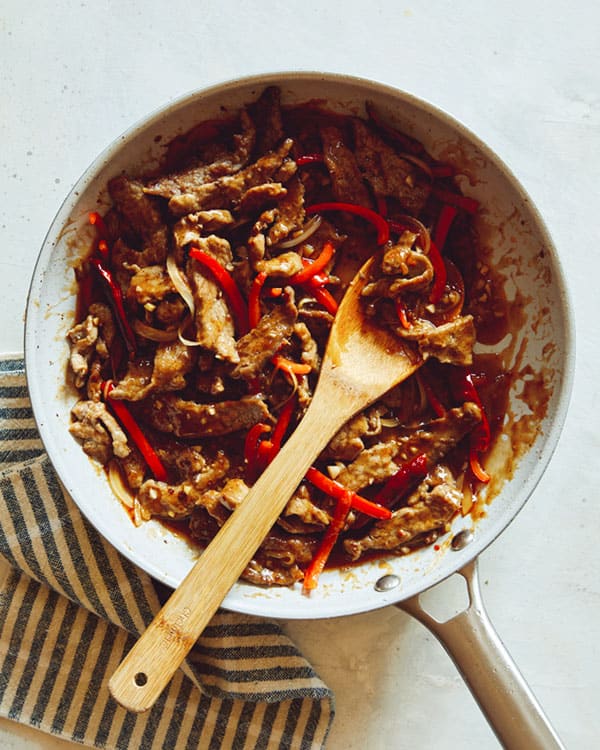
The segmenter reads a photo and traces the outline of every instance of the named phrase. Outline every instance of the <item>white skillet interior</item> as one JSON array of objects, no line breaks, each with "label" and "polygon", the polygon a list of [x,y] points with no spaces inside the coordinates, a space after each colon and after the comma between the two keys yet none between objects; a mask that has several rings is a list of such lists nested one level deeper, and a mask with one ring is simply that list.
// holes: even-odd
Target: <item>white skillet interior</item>
[{"label": "white skillet interior", "polygon": [[[34,413],[43,442],[61,481],[87,518],[122,553],[155,578],[175,588],[192,565],[197,552],[157,522],[149,522],[136,529],[108,487],[103,471],[91,462],[68,432],[69,414],[77,395],[66,386],[67,331],[74,321],[75,288],[71,269],[78,254],[86,250],[74,237],[87,231],[87,212],[106,208],[106,181],[121,171],[134,172],[151,164],[163,154],[165,142],[205,119],[223,116],[223,107],[232,112],[255,98],[266,85],[280,85],[284,103],[325,100],[328,107],[347,114],[363,114],[365,100],[371,100],[390,122],[419,139],[434,156],[457,154],[469,164],[470,181],[463,185],[464,192],[478,199],[482,206],[482,233],[494,247],[494,259],[502,263],[509,289],[517,289],[527,302],[524,308],[525,322],[518,337],[524,360],[535,372],[543,369],[552,392],[546,415],[540,422],[537,439],[476,525],[474,541],[462,551],[453,551],[448,544],[426,548],[405,557],[390,557],[341,571],[325,571],[316,592],[303,596],[299,587],[263,589],[239,582],[228,595],[223,606],[239,612],[280,618],[313,618],[337,616],[370,610],[413,595],[450,575],[489,545],[514,517],[533,490],[554,450],[565,417],[570,391],[574,356],[572,320],[563,278],[553,244],[533,204],[508,168],[484,144],[448,115],[414,97],[382,85],[355,78],[319,73],[280,73],[222,84],[175,101],[130,129],[96,159],[73,188],[58,213],[43,244],[33,276],[26,314],[25,349],[27,377]],[[387,593],[376,592],[374,582],[388,572],[399,576],[401,585]],[[511,394],[511,408],[516,412],[523,409],[517,382]],[[457,519],[452,532],[471,525],[469,517]]]}]

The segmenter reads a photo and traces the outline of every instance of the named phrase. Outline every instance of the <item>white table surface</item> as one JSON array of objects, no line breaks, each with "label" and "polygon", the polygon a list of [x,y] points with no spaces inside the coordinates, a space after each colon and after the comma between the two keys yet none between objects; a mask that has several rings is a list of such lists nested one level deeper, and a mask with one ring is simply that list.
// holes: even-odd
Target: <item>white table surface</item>
[{"label": "white table surface", "polygon": [[[0,6],[0,352],[21,352],[24,303],[35,259],[50,222],[69,189],[96,154],[138,118],[181,94],[228,78],[265,71],[303,69],[350,73],[395,85],[438,105],[465,123],[505,159],[540,208],[563,259],[576,315],[578,354],[574,391],[566,426],[549,469],[520,516],[479,560],[484,596],[492,621],[568,748],[586,749],[600,747],[600,567],[595,543],[600,522],[597,474],[600,439],[599,335],[600,299],[600,53],[600,4],[592,0],[508,0],[498,3],[445,0],[320,2],[289,0],[285,3],[185,0],[162,2],[40,0],[34,4],[4,0]],[[498,743],[451,662],[432,635],[406,615],[393,608],[338,620],[284,623],[287,630],[337,695],[337,714],[328,746],[333,750],[401,748],[497,748]],[[69,748],[73,745],[5,720],[0,721],[0,747],[12,750]]]}]

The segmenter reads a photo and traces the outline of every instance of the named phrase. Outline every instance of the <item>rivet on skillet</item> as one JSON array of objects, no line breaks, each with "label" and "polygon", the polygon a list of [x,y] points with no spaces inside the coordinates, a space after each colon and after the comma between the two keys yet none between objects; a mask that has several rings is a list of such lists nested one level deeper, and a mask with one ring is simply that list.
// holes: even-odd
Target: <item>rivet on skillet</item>
[{"label": "rivet on skillet", "polygon": [[400,578],[393,574],[388,574],[383,576],[377,580],[374,587],[376,591],[383,592],[389,591],[397,587],[400,583]]},{"label": "rivet on skillet", "polygon": [[464,529],[456,534],[452,540],[451,544],[452,550],[461,550],[473,541],[474,535],[471,529]]}]

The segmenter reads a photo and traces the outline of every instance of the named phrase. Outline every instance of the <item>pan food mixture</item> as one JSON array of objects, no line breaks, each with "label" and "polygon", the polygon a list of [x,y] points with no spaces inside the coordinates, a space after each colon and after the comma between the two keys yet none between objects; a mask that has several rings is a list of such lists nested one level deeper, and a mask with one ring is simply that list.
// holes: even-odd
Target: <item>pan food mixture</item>
[{"label": "pan food mixture", "polygon": [[452,166],[435,161],[417,141],[391,128],[369,102],[364,117],[335,114],[314,103],[283,108],[278,89],[271,87],[240,111],[220,120],[206,121],[167,144],[161,169],[139,175],[117,175],[108,183],[111,209],[90,215],[94,236],[91,251],[75,270],[79,287],[77,323],[69,332],[71,377],[79,393],[70,428],[86,453],[106,467],[111,486],[138,525],[151,518],[161,519],[202,547],[209,543],[298,424],[310,403],[331,325],[347,283],[366,259],[378,252],[376,272],[364,289],[364,313],[396,332],[399,346],[426,361],[416,374],[349,421],[319,456],[242,576],[260,585],[291,585],[299,580],[310,591],[325,564],[345,565],[379,554],[404,555],[419,546],[435,544],[456,514],[472,512],[478,489],[490,481],[484,462],[504,419],[509,379],[494,356],[473,354],[475,343],[496,344],[506,334],[506,304],[500,284],[482,255],[471,223],[478,204],[460,193]]}]

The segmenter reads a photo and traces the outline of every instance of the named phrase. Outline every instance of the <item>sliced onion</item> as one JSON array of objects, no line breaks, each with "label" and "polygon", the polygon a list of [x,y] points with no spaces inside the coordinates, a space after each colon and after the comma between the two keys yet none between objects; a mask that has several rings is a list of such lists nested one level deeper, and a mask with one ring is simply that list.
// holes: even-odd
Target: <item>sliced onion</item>
[{"label": "sliced onion", "polygon": [[420,158],[410,154],[404,152],[399,154],[400,157],[415,164],[417,166],[428,175],[431,180],[433,180],[433,174],[431,169],[429,165]]},{"label": "sliced onion", "polygon": [[147,339],[157,342],[168,342],[176,340],[178,336],[178,332],[175,330],[166,331],[152,327],[136,319],[133,324],[133,328],[137,334]]},{"label": "sliced onion", "polygon": [[277,247],[282,249],[294,247],[300,244],[310,237],[319,227],[322,221],[322,217],[316,213],[304,226],[300,234],[290,239],[278,243]]},{"label": "sliced onion", "polygon": [[181,296],[188,307],[192,316],[194,315],[195,309],[195,305],[192,292],[187,280],[178,267],[172,253],[167,258],[166,265],[167,271],[171,280],[177,291]]},{"label": "sliced onion", "polygon": [[177,332],[177,336],[180,342],[186,346],[191,347],[201,346],[201,343],[195,340],[189,339],[183,336],[183,331],[190,321],[187,317],[179,327]]},{"label": "sliced onion", "polygon": [[400,426],[401,423],[399,419],[394,417],[395,418],[380,418],[380,422],[383,427],[390,428],[394,428]]},{"label": "sliced onion", "polygon": [[112,460],[108,465],[108,481],[113,493],[124,506],[130,510],[132,510],[134,506],[134,497],[124,483],[121,471],[116,461]]}]

